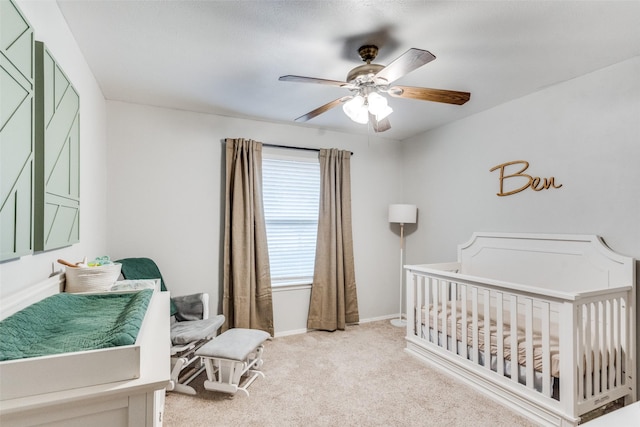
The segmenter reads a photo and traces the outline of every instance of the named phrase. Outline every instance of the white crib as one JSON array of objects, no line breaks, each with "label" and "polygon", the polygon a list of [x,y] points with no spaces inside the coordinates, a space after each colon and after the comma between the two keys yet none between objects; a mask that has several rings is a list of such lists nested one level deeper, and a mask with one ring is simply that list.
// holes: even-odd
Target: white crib
[{"label": "white crib", "polygon": [[534,421],[544,425],[575,426],[584,414],[621,398],[628,404],[635,401],[635,260],[612,252],[598,236],[489,233],[475,233],[468,242],[458,247],[458,262],[453,263],[405,266],[407,287],[407,352],[450,373]]}]

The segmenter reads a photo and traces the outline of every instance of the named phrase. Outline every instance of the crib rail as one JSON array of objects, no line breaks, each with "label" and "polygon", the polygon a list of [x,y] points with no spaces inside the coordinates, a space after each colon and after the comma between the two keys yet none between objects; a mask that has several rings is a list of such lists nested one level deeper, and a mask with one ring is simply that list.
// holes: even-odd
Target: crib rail
[{"label": "crib rail", "polygon": [[585,293],[567,293],[482,279],[458,274],[459,264],[450,263],[436,265],[406,266],[407,300],[407,338],[444,357],[454,360],[475,374],[482,375],[541,404],[577,417],[603,404],[627,395],[633,384],[630,368],[635,361],[629,360],[633,343],[630,322],[633,314],[629,309],[629,299],[632,295],[632,286]]}]

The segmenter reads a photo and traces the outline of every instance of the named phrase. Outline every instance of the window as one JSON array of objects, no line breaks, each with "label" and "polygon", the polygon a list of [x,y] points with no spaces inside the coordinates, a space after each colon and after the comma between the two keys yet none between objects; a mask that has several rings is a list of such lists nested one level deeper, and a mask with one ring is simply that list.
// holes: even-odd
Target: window
[{"label": "window", "polygon": [[263,157],[263,196],[272,285],[277,286],[299,284],[310,284],[313,277],[318,219],[320,176],[318,158],[289,158],[270,156],[265,153]]}]

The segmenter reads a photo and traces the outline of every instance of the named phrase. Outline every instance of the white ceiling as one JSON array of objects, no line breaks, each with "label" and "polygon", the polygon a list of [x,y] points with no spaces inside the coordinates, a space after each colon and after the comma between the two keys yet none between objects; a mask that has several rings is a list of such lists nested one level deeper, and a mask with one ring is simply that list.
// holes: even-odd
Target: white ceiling
[{"label": "white ceiling", "polygon": [[[640,1],[487,1],[461,2],[356,0],[318,1],[168,1],[58,0],[59,7],[107,99],[290,124],[295,118],[350,92],[340,87],[278,81],[279,76],[291,74],[345,81],[348,70],[362,64],[356,49],[363,44],[377,44],[381,51],[374,62],[385,65],[412,47],[429,50],[437,59],[398,80],[396,84],[471,92],[471,101],[461,106],[406,99],[390,98],[392,129],[380,135],[399,140],[632,57],[640,55]],[[368,126],[351,122],[338,107],[300,125],[365,134]]]}]

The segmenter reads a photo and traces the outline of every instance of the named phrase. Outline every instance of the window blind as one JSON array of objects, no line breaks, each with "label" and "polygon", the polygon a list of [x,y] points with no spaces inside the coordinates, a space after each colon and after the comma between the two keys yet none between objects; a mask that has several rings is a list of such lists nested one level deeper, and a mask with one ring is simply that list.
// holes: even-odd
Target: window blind
[{"label": "window blind", "polygon": [[263,196],[272,285],[311,283],[313,277],[316,243],[319,203],[320,174],[318,161],[300,161],[263,158]]}]

